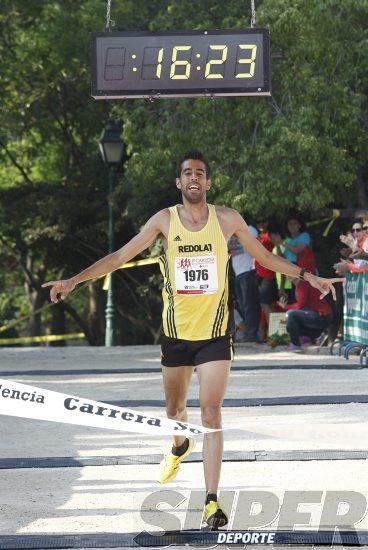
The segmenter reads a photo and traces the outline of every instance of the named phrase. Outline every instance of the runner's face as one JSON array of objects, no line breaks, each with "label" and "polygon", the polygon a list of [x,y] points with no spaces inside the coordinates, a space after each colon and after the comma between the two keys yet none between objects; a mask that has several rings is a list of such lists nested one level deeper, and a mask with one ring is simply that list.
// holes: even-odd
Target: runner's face
[{"label": "runner's face", "polygon": [[202,202],[205,198],[206,192],[211,186],[211,180],[207,179],[205,164],[199,160],[187,159],[182,164],[180,178],[175,179],[177,188],[181,190],[183,196],[189,203],[196,204]]}]

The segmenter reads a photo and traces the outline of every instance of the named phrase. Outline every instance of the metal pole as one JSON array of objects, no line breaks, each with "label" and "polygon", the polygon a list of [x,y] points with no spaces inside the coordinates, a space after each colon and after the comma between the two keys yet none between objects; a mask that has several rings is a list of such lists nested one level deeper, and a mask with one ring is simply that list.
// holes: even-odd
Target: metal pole
[{"label": "metal pole", "polygon": [[[105,314],[106,323],[105,336],[105,346],[110,347],[115,345],[115,317],[114,294],[114,286],[113,284],[114,280],[113,273],[111,273],[109,279],[109,283],[107,295],[107,300]],[[112,201],[112,195],[114,188],[116,173],[116,166],[110,163],[108,172],[109,184],[108,213],[108,250],[109,254],[113,252],[115,247],[114,242],[114,217]]]}]

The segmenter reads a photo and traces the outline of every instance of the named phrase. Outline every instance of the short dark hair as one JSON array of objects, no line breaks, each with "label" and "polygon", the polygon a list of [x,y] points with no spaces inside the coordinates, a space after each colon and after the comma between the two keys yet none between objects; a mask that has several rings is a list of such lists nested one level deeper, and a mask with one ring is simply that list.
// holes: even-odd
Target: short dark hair
[{"label": "short dark hair", "polygon": [[177,170],[177,177],[180,178],[182,166],[183,162],[190,159],[191,160],[198,160],[204,163],[206,172],[206,178],[209,179],[210,177],[210,168],[208,163],[201,151],[195,150],[189,150],[182,156],[178,163]]},{"label": "short dark hair", "polygon": [[282,227],[281,226],[278,222],[274,220],[270,220],[267,224],[267,232],[269,233],[283,235]]},{"label": "short dark hair", "polygon": [[301,214],[301,213],[296,210],[293,209],[288,212],[285,223],[285,230],[287,235],[290,236],[290,233],[288,229],[288,222],[291,220],[296,220],[300,225],[300,233],[306,232],[307,230],[306,224]]},{"label": "short dark hair", "polygon": [[363,219],[361,218],[356,218],[352,221],[351,226],[352,227],[355,223],[356,225],[356,223],[361,225],[361,226],[365,225],[363,223]]}]

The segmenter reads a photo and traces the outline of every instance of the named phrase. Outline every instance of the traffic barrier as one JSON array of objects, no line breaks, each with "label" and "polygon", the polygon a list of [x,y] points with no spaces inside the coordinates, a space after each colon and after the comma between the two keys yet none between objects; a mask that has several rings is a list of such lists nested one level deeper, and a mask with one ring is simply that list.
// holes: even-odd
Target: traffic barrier
[{"label": "traffic barrier", "polygon": [[343,328],[343,340],[339,341],[338,356],[343,355],[345,359],[349,359],[349,355],[351,351],[356,350],[360,351],[360,366],[368,366],[367,356],[368,344],[368,320],[367,316],[368,310],[368,273],[348,273],[345,275],[346,281],[344,284],[344,305]]},{"label": "traffic barrier", "polygon": [[348,340],[362,344],[368,345],[368,273],[358,273],[360,274],[347,273],[345,276],[346,280],[344,287],[344,341]]}]

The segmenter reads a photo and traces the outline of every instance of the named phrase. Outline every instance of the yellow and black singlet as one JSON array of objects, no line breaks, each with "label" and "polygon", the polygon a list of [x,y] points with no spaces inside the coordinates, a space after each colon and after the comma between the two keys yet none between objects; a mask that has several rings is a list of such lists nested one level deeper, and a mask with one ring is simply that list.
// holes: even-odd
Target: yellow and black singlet
[{"label": "yellow and black singlet", "polygon": [[226,241],[221,229],[216,213],[215,206],[208,204],[209,214],[207,224],[199,231],[194,232],[185,228],[179,217],[177,206],[170,207],[170,222],[166,253],[160,257],[160,268],[164,278],[163,293],[163,332],[168,337],[189,340],[204,340],[226,335],[229,329],[229,310],[228,303],[229,295],[228,282],[229,256]]}]

